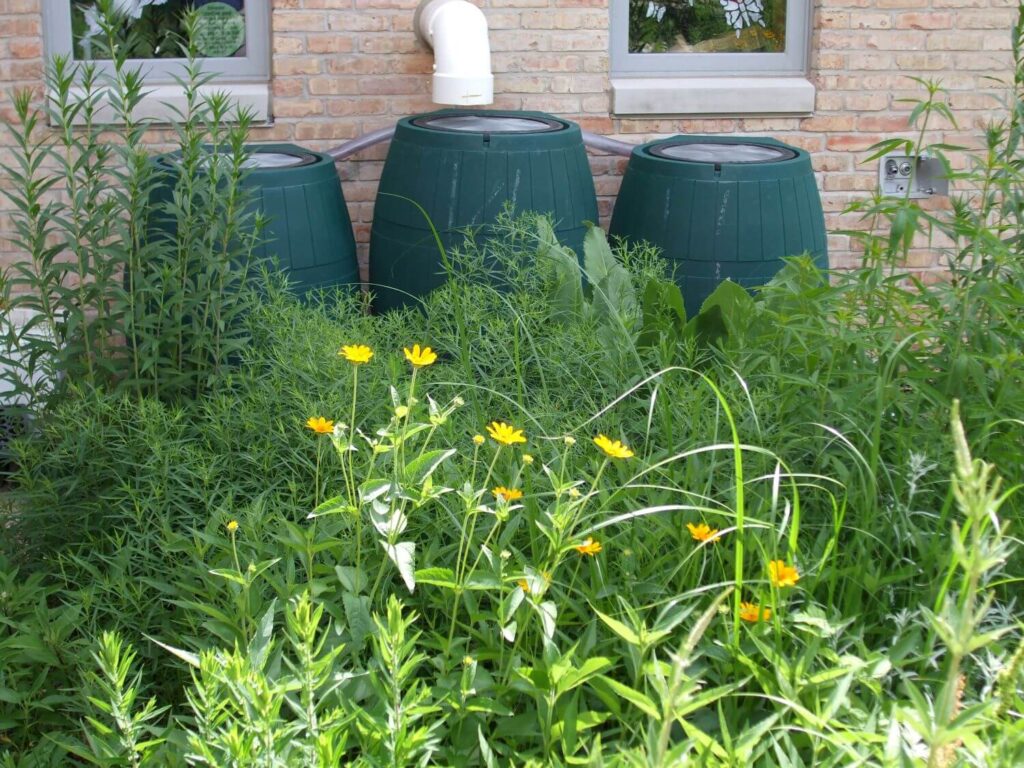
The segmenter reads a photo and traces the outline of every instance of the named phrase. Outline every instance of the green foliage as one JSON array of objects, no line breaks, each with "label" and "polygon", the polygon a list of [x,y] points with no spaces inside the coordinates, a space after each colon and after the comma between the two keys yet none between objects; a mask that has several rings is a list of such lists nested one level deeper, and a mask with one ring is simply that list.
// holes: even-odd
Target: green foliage
[{"label": "green foliage", "polygon": [[[55,57],[44,78],[52,98],[36,109],[29,90],[14,94],[15,123],[8,127],[17,148],[12,162],[2,168],[11,183],[3,189],[14,208],[15,244],[30,257],[11,266],[2,283],[5,307],[28,316],[26,324],[3,323],[4,374],[19,403],[35,409],[49,397],[73,384],[173,398],[206,392],[247,342],[239,320],[252,299],[246,280],[260,227],[242,187],[245,138],[252,116],[229,111],[229,99],[224,93],[200,94],[211,76],[202,74],[193,47],[182,81],[186,105],[176,128],[180,162],[173,173],[156,166],[143,140],[150,123],[134,115],[146,92],[140,71],[128,67],[126,49],[117,45],[117,19],[109,15],[102,20],[108,48],[115,53],[110,75],[91,62],[76,64],[66,57]],[[51,133],[39,130],[47,119],[55,128]],[[108,112],[120,123],[112,131]]]},{"label": "green foliage", "polygon": [[58,590],[39,573],[27,575],[5,559],[0,559],[0,732],[4,736],[0,748],[9,748],[24,757],[25,765],[55,765],[54,745],[46,740],[46,734],[54,732],[67,723],[64,711],[73,700],[74,671],[79,661],[83,639],[76,632],[80,608],[63,606],[57,600]]},{"label": "green foliage", "polygon": [[[58,765],[70,755],[111,765],[546,765],[798,767],[1016,765],[1023,754],[1021,622],[1016,619],[1022,482],[1020,309],[1013,290],[1022,280],[1011,160],[973,166],[992,194],[961,200],[948,216],[914,209],[910,201],[876,201],[864,268],[827,277],[798,257],[754,295],[725,282],[691,318],[649,251],[610,247],[595,229],[587,239],[582,265],[536,217],[503,220],[486,243],[468,242],[450,257],[451,280],[416,309],[375,318],[345,294],[303,307],[274,284],[244,318],[251,342],[209,390],[192,400],[128,397],[75,384],[14,447],[18,467],[4,543],[24,564],[6,567],[5,591],[19,596],[0,618],[4,690],[4,765]],[[897,271],[916,228],[961,227],[951,284],[922,285]],[[431,344],[438,360],[412,368],[402,348]],[[374,357],[356,365],[336,353],[350,343],[369,345]],[[54,656],[36,639],[59,624]],[[936,89],[916,115],[940,113]],[[320,433],[305,425],[318,416],[334,423]],[[1012,120],[995,156],[1017,135]]]}]

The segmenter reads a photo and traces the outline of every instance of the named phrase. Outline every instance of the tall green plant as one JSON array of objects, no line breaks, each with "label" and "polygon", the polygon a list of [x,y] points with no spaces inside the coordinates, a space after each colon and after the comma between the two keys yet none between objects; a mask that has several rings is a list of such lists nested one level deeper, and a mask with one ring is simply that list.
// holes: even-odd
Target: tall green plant
[{"label": "tall green plant", "polygon": [[[4,191],[15,207],[15,243],[28,257],[12,265],[3,283],[7,309],[26,314],[25,324],[6,323],[5,375],[19,400],[33,407],[72,384],[174,398],[207,392],[246,342],[240,318],[247,305],[250,258],[263,222],[252,210],[243,186],[246,136],[253,117],[244,110],[233,111],[227,94],[205,92],[211,77],[201,72],[193,45],[185,47],[189,60],[181,81],[186,102],[175,123],[179,158],[172,171],[156,167],[143,141],[151,122],[136,116],[146,92],[142,72],[129,66],[114,4],[103,0],[103,26],[111,69],[58,56],[48,65],[45,81],[49,97],[40,107],[27,90],[14,94],[16,122],[9,126],[16,148],[14,161],[3,168],[11,183]],[[186,18],[185,29],[194,30],[194,17]]]}]

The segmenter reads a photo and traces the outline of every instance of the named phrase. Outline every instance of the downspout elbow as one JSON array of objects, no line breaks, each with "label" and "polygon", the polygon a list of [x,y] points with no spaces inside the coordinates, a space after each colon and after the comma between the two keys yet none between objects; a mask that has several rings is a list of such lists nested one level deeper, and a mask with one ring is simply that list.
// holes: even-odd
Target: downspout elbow
[{"label": "downspout elbow", "polygon": [[432,92],[432,99],[435,103],[453,105],[484,105],[493,103],[493,76],[491,71],[487,21],[482,11],[467,0],[424,0],[417,10],[415,26],[418,35],[433,48],[435,57]]}]

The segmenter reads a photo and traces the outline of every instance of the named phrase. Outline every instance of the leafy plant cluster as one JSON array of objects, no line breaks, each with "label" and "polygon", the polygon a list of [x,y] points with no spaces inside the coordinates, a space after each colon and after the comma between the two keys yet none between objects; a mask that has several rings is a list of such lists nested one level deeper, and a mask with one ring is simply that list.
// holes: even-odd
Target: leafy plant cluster
[{"label": "leafy plant cluster", "polygon": [[[870,201],[864,267],[831,282],[806,259],[794,259],[755,297],[725,282],[701,308],[688,308],[650,250],[609,245],[597,228],[587,234],[582,261],[556,242],[549,223],[535,217],[502,220],[491,237],[450,254],[451,280],[415,309],[372,317],[348,294],[301,306],[272,280],[239,321],[249,342],[187,398],[88,377],[71,356],[65,385],[39,418],[38,433],[15,441],[12,504],[0,536],[9,554],[0,565],[0,765],[211,766],[601,765],[618,766],[1010,766],[1024,763],[1024,638],[1018,609],[1022,383],[1019,243],[1018,73],[1009,121],[988,131],[988,145],[959,180],[969,189],[948,214],[921,211],[912,200]],[[900,258],[929,226],[955,232],[950,284],[924,285],[899,270]],[[941,90],[932,87],[913,119],[945,113]]]},{"label": "leafy plant cluster", "polygon": [[15,208],[16,245],[31,257],[12,265],[1,282],[6,313],[0,326],[5,384],[15,401],[32,410],[71,384],[171,398],[206,392],[247,341],[239,319],[252,299],[246,279],[254,269],[250,258],[262,225],[243,188],[244,143],[252,115],[234,112],[225,93],[201,94],[210,77],[202,74],[192,49],[183,80],[185,106],[175,127],[177,149],[171,164],[155,163],[144,138],[151,122],[136,116],[146,90],[141,73],[127,65],[125,48],[118,43],[118,21],[113,12],[102,19],[106,45],[114,55],[111,75],[92,62],[74,63],[69,57],[55,57],[45,81],[52,98],[37,108],[30,90],[14,94],[17,122],[8,126],[17,149],[13,162],[2,169],[14,185],[3,190]]}]

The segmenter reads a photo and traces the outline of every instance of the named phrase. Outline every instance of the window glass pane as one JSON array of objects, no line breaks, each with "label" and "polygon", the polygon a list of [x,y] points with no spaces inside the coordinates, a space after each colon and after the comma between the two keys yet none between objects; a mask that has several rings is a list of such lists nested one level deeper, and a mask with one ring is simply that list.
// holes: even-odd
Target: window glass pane
[{"label": "window glass pane", "polygon": [[[244,0],[114,0],[114,7],[123,16],[119,31],[119,44],[127,46],[129,59],[183,58],[182,43],[184,36],[183,13],[190,7],[194,7],[199,14],[196,43],[200,57],[227,57],[244,58],[246,54]],[[70,0],[71,4],[72,31],[75,59],[109,59],[100,25],[98,9],[94,3],[81,4]]]},{"label": "window glass pane", "polygon": [[629,52],[634,53],[710,53],[781,52],[785,51],[786,0],[629,0]]}]

